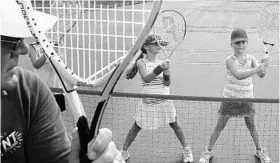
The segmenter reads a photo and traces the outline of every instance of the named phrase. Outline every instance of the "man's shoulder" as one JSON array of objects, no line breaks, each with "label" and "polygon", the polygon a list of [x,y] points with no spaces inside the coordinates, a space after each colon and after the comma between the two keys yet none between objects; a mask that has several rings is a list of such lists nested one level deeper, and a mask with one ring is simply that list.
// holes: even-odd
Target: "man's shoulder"
[{"label": "man's shoulder", "polygon": [[18,78],[18,83],[19,87],[23,88],[24,89],[30,90],[38,88],[41,82],[42,82],[39,77],[39,76],[32,72],[23,68],[19,67],[17,67],[16,72],[16,74]]},{"label": "man's shoulder", "polygon": [[47,86],[46,85],[39,77],[39,76],[32,72],[23,68],[19,67],[17,67],[16,72],[16,74],[18,78],[17,88],[19,95],[20,96],[25,99],[27,100],[30,99],[36,99],[35,101],[30,100],[32,101],[30,102],[36,102],[34,103],[40,102],[40,100],[41,100],[45,99],[46,96],[49,96],[51,93]]},{"label": "man's shoulder", "polygon": [[16,72],[17,76],[21,79],[34,80],[39,80],[39,77],[34,73],[30,71],[20,67],[18,67],[16,68]]}]

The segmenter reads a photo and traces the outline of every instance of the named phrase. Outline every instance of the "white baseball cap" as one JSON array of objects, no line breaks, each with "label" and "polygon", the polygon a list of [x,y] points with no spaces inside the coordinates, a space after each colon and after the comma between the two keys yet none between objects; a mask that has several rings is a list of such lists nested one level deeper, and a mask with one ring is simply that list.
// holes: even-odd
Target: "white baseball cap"
[{"label": "white baseball cap", "polygon": [[[22,38],[29,37],[33,37],[22,15],[20,7],[15,0],[0,0],[0,24],[1,22],[0,31],[0,35],[5,35],[3,36]],[[45,31],[51,28],[57,20],[57,17],[41,12],[34,10],[32,15],[33,15],[39,27],[42,31]]]}]

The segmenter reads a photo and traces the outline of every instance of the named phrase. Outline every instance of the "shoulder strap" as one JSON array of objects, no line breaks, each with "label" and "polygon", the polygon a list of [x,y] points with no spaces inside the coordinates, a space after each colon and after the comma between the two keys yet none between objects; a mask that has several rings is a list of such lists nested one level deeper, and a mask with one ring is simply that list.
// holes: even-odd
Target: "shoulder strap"
[{"label": "shoulder strap", "polygon": [[233,55],[235,54],[231,54],[231,57],[235,60],[236,60],[236,56]]},{"label": "shoulder strap", "polygon": [[146,59],[145,58],[141,58],[140,60],[139,58],[139,61],[143,61],[145,65],[146,68],[147,65],[148,64]]},{"label": "shoulder strap", "polygon": [[251,60],[253,56],[250,54],[245,54],[247,59],[250,59]]}]

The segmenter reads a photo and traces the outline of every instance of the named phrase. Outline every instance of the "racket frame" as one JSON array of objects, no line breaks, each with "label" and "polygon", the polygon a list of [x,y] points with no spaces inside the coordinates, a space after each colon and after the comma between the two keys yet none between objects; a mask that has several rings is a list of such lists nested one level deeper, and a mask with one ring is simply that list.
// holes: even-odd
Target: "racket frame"
[{"label": "racket frame", "polygon": [[[41,46],[41,51],[49,58],[50,62],[60,79],[63,84],[64,91],[66,91],[74,105],[73,108],[81,111],[78,118],[85,117],[85,115],[83,107],[79,97],[76,91],[76,87],[73,87],[71,91],[68,91],[65,83],[72,85],[71,80],[68,78],[73,78],[75,74],[61,61],[53,46],[53,43],[50,41],[48,39],[43,31],[37,27],[36,20],[32,16],[32,12],[33,8],[30,1],[22,0],[16,0],[21,9],[21,11],[30,31],[36,40],[40,43],[39,46]],[[155,22],[161,8],[162,0],[155,0],[148,19],[145,25],[137,39],[134,44],[130,49],[128,53],[120,63],[116,67],[112,72],[103,90],[98,104],[90,126],[90,140],[97,136],[103,114],[112,93],[117,82],[126,68],[137,53],[143,44],[147,36],[150,32]],[[68,72],[64,73],[66,69]],[[79,120],[75,120],[76,123]],[[66,81],[64,84],[64,79]]]},{"label": "racket frame", "polygon": [[93,118],[91,123],[90,130],[90,137],[93,138],[97,136],[98,132],[105,109],[110,98],[113,92],[115,86],[123,73],[134,57],[138,52],[138,51],[144,43],[146,39],[147,35],[149,35],[150,31],[151,31],[154,24],[161,8],[162,2],[162,0],[156,0],[152,3],[154,3],[153,7],[151,10],[150,15],[145,25],[137,39],[134,44],[130,49],[128,53],[124,58],[117,66],[114,70],[106,84],[103,90],[98,104]]},{"label": "racket frame", "polygon": [[[64,38],[65,34],[71,31],[71,30],[77,23],[76,19],[72,20],[72,17],[69,21],[71,20],[73,21],[69,24],[71,25],[66,28],[67,27],[63,28],[67,30],[60,32],[58,32],[63,34],[58,38],[57,42],[58,44],[62,44],[62,39]],[[51,5],[50,10],[51,10],[50,12],[52,13],[52,10],[57,10],[58,13],[59,11],[59,7],[56,7],[59,6],[58,3],[64,3],[68,2],[64,0],[60,1],[62,0],[55,0]],[[74,2],[77,4],[74,9],[75,10],[77,10],[77,13],[76,18],[79,17],[79,16],[81,12],[81,5],[80,0],[75,0],[70,2]],[[60,28],[59,23],[59,21],[55,22],[57,23],[57,27],[58,29]],[[55,16],[59,15],[59,13],[55,14],[57,15],[53,15]],[[70,10],[68,7],[67,10]],[[55,6],[56,4],[57,6]],[[69,2],[71,1],[68,1]]]},{"label": "racket frame", "polygon": [[[160,16],[165,13],[168,12],[174,12],[180,16],[181,16],[182,19],[184,23],[182,24],[184,24],[184,28],[183,37],[181,41],[179,42],[177,46],[172,49],[169,55],[166,55],[165,51],[166,49],[164,45],[163,47],[160,43],[160,39],[159,41],[155,36],[155,38],[158,44],[161,48],[163,53],[164,54],[166,59],[169,59],[172,55],[175,50],[180,46],[184,39],[186,35],[187,29],[187,24],[185,19],[183,15],[179,12],[175,10],[166,10],[162,11],[159,15]],[[157,31],[156,33],[154,29],[153,33],[158,36],[162,38],[158,33],[157,35]],[[177,24],[177,22],[173,23],[176,24]],[[164,39],[163,41],[165,41]]]},{"label": "racket frame", "polygon": [[[277,41],[274,43],[270,43],[264,40],[262,36],[261,35],[262,31],[261,33],[261,24],[262,22],[260,21],[263,13],[266,9],[267,11],[267,8],[271,6],[278,5],[278,9],[279,7],[279,3],[273,3],[271,4],[270,4],[264,7],[261,11],[258,16],[259,29],[258,30],[259,37],[262,42],[264,46],[264,49],[265,53],[263,58],[269,58],[269,54],[271,51],[273,47],[279,40],[280,39],[274,41]],[[279,15],[278,16],[279,18]],[[279,35],[279,32],[278,33]]]}]

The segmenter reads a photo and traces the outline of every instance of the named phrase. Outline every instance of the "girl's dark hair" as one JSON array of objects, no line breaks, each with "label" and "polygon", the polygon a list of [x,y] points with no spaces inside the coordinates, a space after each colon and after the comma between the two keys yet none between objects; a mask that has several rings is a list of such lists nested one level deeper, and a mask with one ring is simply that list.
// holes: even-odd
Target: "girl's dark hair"
[{"label": "girl's dark hair", "polygon": [[144,58],[144,54],[147,54],[147,52],[143,45],[141,48],[141,53],[137,59],[136,60],[133,66],[133,67],[128,70],[127,70],[126,74],[126,78],[129,79],[133,79],[136,75],[138,73],[138,69],[136,64],[139,59]]}]

